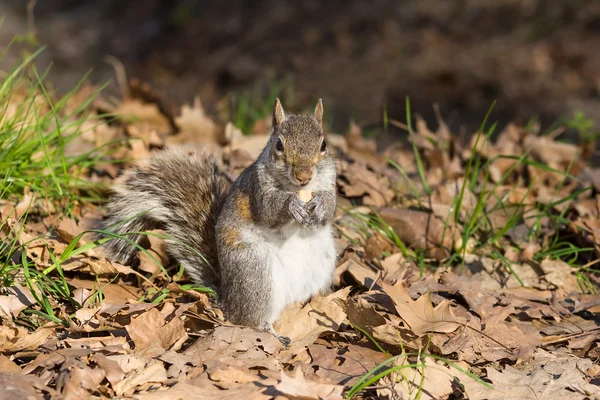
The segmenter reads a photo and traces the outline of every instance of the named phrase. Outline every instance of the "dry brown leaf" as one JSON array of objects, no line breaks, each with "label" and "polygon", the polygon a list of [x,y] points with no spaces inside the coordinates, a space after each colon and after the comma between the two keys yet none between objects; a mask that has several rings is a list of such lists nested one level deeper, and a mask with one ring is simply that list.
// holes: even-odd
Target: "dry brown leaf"
[{"label": "dry brown leaf", "polygon": [[[139,288],[126,284],[100,283],[95,281],[79,279],[69,279],[69,284],[79,289],[89,291],[90,293],[94,293],[98,291],[102,292],[103,299],[103,304],[110,305],[122,305],[135,302],[141,297],[143,293]],[[86,305],[90,301],[89,297],[85,297]]]},{"label": "dry brown leaf", "polygon": [[43,379],[33,376],[28,376],[18,373],[0,372],[0,395],[0,400],[15,400],[19,399],[34,400],[46,398],[55,398],[58,394],[52,389],[47,386]]},{"label": "dry brown leaf", "polygon": [[136,126],[139,130],[144,131],[156,130],[160,135],[171,132],[171,127],[168,119],[161,113],[157,104],[151,103],[146,103],[139,99],[133,98],[126,98],[113,112],[119,116],[130,125]]},{"label": "dry brown leaf", "polygon": [[375,283],[377,279],[377,275],[374,271],[363,264],[356,261],[352,259],[347,259],[336,268],[335,273],[335,277],[334,282],[336,285],[340,285],[342,276],[345,272],[351,275],[357,283],[368,289],[372,288]]},{"label": "dry brown leaf", "polygon": [[130,159],[135,160],[146,160],[150,158],[151,154],[143,140],[135,138],[128,141],[128,142],[131,149],[128,152]]},{"label": "dry brown leaf", "polygon": [[156,130],[148,127],[141,130],[135,126],[131,125],[127,127],[127,132],[131,138],[140,138],[146,148],[154,147],[159,148],[164,146],[164,142]]},{"label": "dry brown leaf", "polygon": [[367,239],[365,246],[365,253],[369,260],[374,260],[379,261],[382,256],[384,252],[387,253],[391,253],[393,249],[393,246],[389,239],[388,239],[379,232],[376,232]]},{"label": "dry brown leaf", "polygon": [[279,372],[282,364],[273,356],[277,354],[281,348],[281,343],[272,333],[262,332],[249,328],[219,326],[207,336],[198,340],[182,353],[204,363],[214,360],[233,366],[252,368],[259,367]]},{"label": "dry brown leaf", "polygon": [[11,372],[21,372],[21,368],[7,357],[3,355],[0,354],[0,373]]},{"label": "dry brown leaf", "polygon": [[579,292],[580,288],[576,275],[577,269],[571,266],[565,262],[559,259],[545,259],[540,263],[540,267],[546,275],[543,275],[544,280],[555,287],[567,293]]},{"label": "dry brown leaf", "polygon": [[243,162],[237,165],[245,168],[249,165],[248,161],[253,162],[260,154],[265,147],[270,137],[270,134],[263,134],[245,135],[229,121],[225,128],[225,137],[228,144],[225,149],[230,158],[234,156],[237,153],[244,153],[242,154],[237,154],[237,159]]},{"label": "dry brown leaf", "polygon": [[253,374],[248,371],[235,366],[223,364],[217,361],[211,363],[207,369],[207,372],[211,380],[219,382],[230,383],[247,383],[256,381],[260,379],[257,375]]},{"label": "dry brown leaf", "polygon": [[21,311],[37,303],[29,288],[16,284],[13,286],[5,289],[6,295],[0,295],[0,313],[4,313],[5,316],[11,320],[19,315]]},{"label": "dry brown leaf", "polygon": [[29,187],[25,188],[23,197],[20,202],[16,205],[14,209],[15,213],[13,217],[18,220],[27,212],[28,212],[33,205],[37,197],[37,192],[31,192]]},{"label": "dry brown leaf", "polygon": [[515,400],[562,399],[571,400],[587,398],[592,398],[600,392],[600,386],[589,383],[584,372],[593,363],[588,359],[580,359],[570,356],[557,357],[550,354],[547,359],[536,362],[530,366],[529,371],[521,371],[506,364],[501,372],[491,367],[486,368],[487,376],[491,381],[494,388],[490,389],[468,377],[460,378],[469,399],[478,400]]},{"label": "dry brown leaf", "polygon": [[54,333],[54,328],[42,327],[30,333],[25,328],[19,327],[0,326],[0,352],[14,352],[26,350],[34,350],[45,343]]},{"label": "dry brown leaf", "polygon": [[[150,234],[146,236],[151,246],[147,250],[149,254],[145,252],[139,252],[138,257],[140,262],[138,268],[143,271],[152,274],[152,278],[158,275],[163,271],[160,267],[150,256],[151,254],[162,266],[168,265],[169,258],[164,247],[164,238]],[[152,230],[147,232],[163,235],[166,233],[161,230]]]},{"label": "dry brown leaf", "polygon": [[168,378],[163,364],[159,362],[153,362],[141,369],[142,370],[137,370],[115,385],[113,387],[117,396],[130,395],[134,392],[137,387],[150,382],[155,383],[160,383],[168,380]]},{"label": "dry brown leaf", "polygon": [[41,353],[31,362],[26,365],[23,369],[23,374],[28,375],[38,369],[47,369],[45,370],[53,369],[64,364],[64,363],[68,357],[72,358],[75,356],[86,355],[90,353],[90,350],[81,350],[81,351],[70,349],[60,350],[48,353]]},{"label": "dry brown leaf", "polygon": [[445,229],[444,221],[432,214],[416,210],[388,208],[378,209],[380,215],[386,223],[390,225],[401,240],[413,249],[424,249],[427,256],[440,260],[448,256],[450,251],[453,247],[454,237],[453,239],[454,232],[451,226]]},{"label": "dry brown leaf", "polygon": [[[64,339],[64,344],[69,346],[72,348],[78,348],[96,350],[110,350],[111,353],[128,352],[131,348],[126,337],[122,336],[105,336],[101,337],[93,336],[92,337],[72,338]],[[101,328],[96,331],[101,332]]]},{"label": "dry brown leaf", "polygon": [[169,349],[177,350],[188,338],[183,322],[180,318],[176,317],[167,322],[161,314],[155,307],[148,311],[132,319],[130,324],[125,327],[130,336],[135,344],[135,351],[150,357],[159,355]]},{"label": "dry brown leaf", "polygon": [[387,360],[388,356],[378,350],[374,350],[368,347],[354,344],[345,344],[341,347],[337,348],[330,348],[320,344],[308,345],[308,351],[311,359],[305,362],[309,365],[316,375],[332,383],[349,386],[352,385],[359,379],[372,369],[381,363]]},{"label": "dry brown leaf", "polygon": [[450,302],[446,300],[442,301],[434,308],[431,302],[431,297],[429,293],[422,296],[415,301],[411,300],[395,304],[398,314],[408,325],[413,333],[420,337],[432,332],[448,333],[453,332],[468,322],[467,319],[454,313]]},{"label": "dry brown leaf", "polygon": [[306,380],[301,370],[297,369],[293,377],[288,376],[282,370],[280,380],[275,386],[275,389],[286,396],[291,399],[312,400],[342,400],[343,386],[313,382]]},{"label": "dry brown leaf", "polygon": [[[391,374],[382,379],[385,386],[377,391],[379,395],[390,398],[398,397],[404,399],[414,398],[418,395],[421,399],[434,400],[447,398],[453,391],[452,383],[455,376],[459,375],[458,371],[452,369],[444,364],[434,362],[431,358],[426,357],[420,362],[425,365],[419,368],[411,367],[402,369],[396,373]],[[396,362],[396,366],[409,365],[409,361],[401,357]]]},{"label": "dry brown leaf", "polygon": [[64,217],[55,229],[59,237],[65,242],[69,243],[78,235],[80,234],[85,230],[80,227],[77,224],[72,218]]},{"label": "dry brown leaf", "polygon": [[180,382],[165,390],[160,390],[150,393],[135,394],[135,399],[140,400],[180,400],[184,399],[195,400],[235,400],[239,399],[256,400],[270,400],[274,396],[263,394],[266,388],[252,384],[242,384],[234,386],[230,386],[225,390],[210,384],[210,382],[201,381],[197,385],[189,383],[196,383],[196,380],[185,382]]},{"label": "dry brown leaf", "polygon": [[99,352],[94,354],[93,358],[99,367],[103,369],[105,374],[106,378],[113,387],[118,383],[124,379],[125,373],[116,361],[111,360],[101,353]]},{"label": "dry brown leaf", "polygon": [[541,345],[541,337],[538,330],[532,326],[508,322],[501,322],[494,324],[488,324],[483,331],[476,321],[471,321],[469,327],[465,327],[449,340],[445,337],[441,336],[433,340],[444,355],[458,353],[458,360],[464,360],[470,363],[493,362],[505,359],[516,361],[520,359],[526,359],[530,357],[535,347]]},{"label": "dry brown leaf", "polygon": [[282,359],[290,358],[294,351],[313,343],[322,334],[326,332],[336,332],[346,317],[344,311],[335,301],[336,299],[345,300],[351,288],[347,287],[326,296],[316,295],[308,304],[300,308],[299,304],[294,304],[284,310],[281,314],[279,319],[274,326],[275,329],[280,335],[289,337],[292,341],[291,347],[282,352]]},{"label": "dry brown leaf", "polygon": [[477,197],[468,188],[468,183],[463,192],[464,179],[461,178],[453,181],[449,181],[436,187],[433,191],[430,196],[423,196],[418,200],[421,206],[432,210],[433,213],[444,221],[448,220],[448,222],[453,221],[453,217],[456,198],[463,195],[459,210],[460,215],[464,218],[472,214],[477,204]]},{"label": "dry brown leaf", "polygon": [[394,197],[394,191],[390,189],[390,184],[388,178],[371,171],[365,165],[358,163],[350,163],[341,174],[345,179],[338,178],[338,183],[342,191],[346,197],[363,197],[363,204],[380,207],[387,206]]},{"label": "dry brown leaf", "polygon": [[377,143],[373,137],[368,138],[363,136],[361,128],[353,121],[351,121],[349,131],[345,136],[348,149],[345,151],[345,155],[350,159],[364,163],[378,172],[382,172],[387,167],[387,163],[386,159],[377,153]]},{"label": "dry brown leaf", "polygon": [[337,299],[333,300],[338,304],[341,305],[347,316],[348,321],[353,325],[361,328],[370,331],[379,326],[386,324],[387,320],[375,310],[376,309],[363,298],[354,299],[349,298],[344,301]]},{"label": "dry brown leaf", "polygon": [[221,134],[222,132],[215,123],[206,113],[198,96],[195,96],[193,105],[184,104],[181,108],[181,115],[175,118],[175,124],[179,130],[177,134],[167,139],[167,145],[172,145],[185,142],[188,143],[198,143],[208,147],[206,149],[217,149],[221,146],[218,146],[222,140]]},{"label": "dry brown leaf", "polygon": [[69,372],[67,380],[64,385],[63,390],[63,399],[67,400],[90,399],[91,395],[90,391],[95,391],[101,382],[105,378],[105,374],[104,370],[97,368],[93,369],[86,366],[80,367],[75,365]]},{"label": "dry brown leaf", "polygon": [[523,142],[523,147],[526,149],[531,149],[531,154],[539,160],[551,167],[560,170],[564,170],[571,162],[579,157],[579,150],[577,146],[571,143],[557,142],[553,138],[546,136],[540,136],[528,135]]},{"label": "dry brown leaf", "polygon": [[129,374],[133,371],[142,370],[150,360],[150,358],[142,357],[136,355],[130,354],[112,354],[105,357],[109,360],[114,362],[118,365],[125,374]]}]

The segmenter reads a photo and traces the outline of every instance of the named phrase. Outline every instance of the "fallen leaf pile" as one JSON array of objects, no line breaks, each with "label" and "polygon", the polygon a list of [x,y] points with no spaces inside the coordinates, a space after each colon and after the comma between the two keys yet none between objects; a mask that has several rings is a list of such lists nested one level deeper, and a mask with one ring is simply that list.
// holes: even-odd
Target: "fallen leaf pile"
[{"label": "fallen leaf pile", "polygon": [[[587,165],[584,148],[511,124],[492,139],[482,132],[462,144],[440,119],[434,132],[419,117],[406,143],[397,142],[382,151],[353,124],[347,135],[330,134],[339,169],[339,207],[336,219],[336,241],[339,252],[334,293],[287,307],[274,328],[293,342],[285,349],[273,335],[226,322],[213,295],[194,289],[163,250],[161,232],[149,236],[135,266],[109,262],[96,247],[91,233],[103,216],[103,208],[78,202],[68,216],[33,192],[0,203],[2,222],[1,241],[14,241],[18,249],[6,265],[28,264],[26,271],[16,269],[0,292],[0,399],[32,398],[239,399],[341,399],[352,395],[358,398],[420,399],[600,399],[600,296],[596,262],[600,256],[600,171]],[[95,111],[119,114],[121,119],[89,129],[72,151],[121,141],[106,161],[85,172],[88,180],[110,184],[130,162],[117,166],[109,160],[141,160],[160,147],[182,146],[191,152],[204,147],[221,155],[232,180],[251,162],[267,141],[268,121],[263,132],[244,137],[233,125],[212,121],[197,98],[178,113],[168,112],[154,97],[134,91],[118,105],[95,99]]]}]

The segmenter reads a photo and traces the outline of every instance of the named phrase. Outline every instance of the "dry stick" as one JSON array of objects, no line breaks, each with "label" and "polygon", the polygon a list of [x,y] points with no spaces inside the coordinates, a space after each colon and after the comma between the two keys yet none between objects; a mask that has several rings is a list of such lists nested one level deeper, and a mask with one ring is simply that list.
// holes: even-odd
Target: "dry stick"
[{"label": "dry stick", "polygon": [[119,88],[123,97],[128,97],[130,93],[129,92],[129,88],[127,82],[127,76],[125,68],[123,64],[119,59],[111,55],[107,55],[104,57],[104,61],[111,65],[114,68],[118,85]]},{"label": "dry stick", "polygon": [[578,333],[568,334],[560,338],[548,341],[542,344],[542,346],[547,346],[553,344],[560,343],[568,340],[571,339],[583,336],[590,334],[592,332],[600,330],[600,326],[587,331]]},{"label": "dry stick", "polygon": [[33,37],[35,37],[37,33],[35,26],[34,13],[34,8],[37,2],[37,0],[30,0],[27,4],[26,8],[27,12],[27,22],[29,34]]},{"label": "dry stick", "polygon": [[408,131],[408,126],[405,124],[393,119],[389,119],[389,123],[392,125],[404,130]]}]

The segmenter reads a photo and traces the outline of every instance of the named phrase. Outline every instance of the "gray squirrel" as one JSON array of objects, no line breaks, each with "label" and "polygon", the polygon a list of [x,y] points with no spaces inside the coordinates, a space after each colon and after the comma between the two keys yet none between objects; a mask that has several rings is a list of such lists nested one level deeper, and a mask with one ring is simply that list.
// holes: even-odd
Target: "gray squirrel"
[{"label": "gray squirrel", "polygon": [[[305,302],[318,293],[325,294],[331,290],[336,258],[332,224],[336,207],[336,170],[323,131],[323,106],[320,98],[313,115],[287,115],[276,98],[273,114],[272,134],[259,157],[231,185],[216,157],[205,153],[189,156],[182,152],[163,150],[158,152],[148,161],[125,173],[115,188],[104,224],[118,234],[161,228],[175,241],[167,241],[165,246],[168,253],[183,265],[185,271],[193,281],[216,289],[226,318],[234,324],[249,326],[275,334],[284,345],[289,344],[289,338],[277,335],[272,326],[285,306],[294,302]],[[111,259],[128,265],[136,258],[136,246],[117,237],[103,244],[104,253]],[[142,235],[128,235],[128,239],[139,244]],[[310,193],[312,198],[301,198],[300,194]]]}]

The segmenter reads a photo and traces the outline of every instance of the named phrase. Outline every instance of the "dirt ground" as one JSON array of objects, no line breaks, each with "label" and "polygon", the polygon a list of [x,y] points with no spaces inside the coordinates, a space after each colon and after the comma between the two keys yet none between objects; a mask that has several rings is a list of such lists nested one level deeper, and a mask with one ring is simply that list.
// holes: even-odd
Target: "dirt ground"
[{"label": "dirt ground", "polygon": [[[108,53],[123,61],[129,77],[138,77],[166,93],[166,97],[183,103],[198,93],[209,109],[227,93],[250,87],[272,69],[279,77],[292,76],[294,80],[296,107],[300,108],[318,96],[323,97],[335,115],[334,128],[346,129],[350,116],[367,125],[380,123],[384,104],[390,116],[404,121],[404,97],[410,96],[415,110],[430,122],[435,121],[432,104],[437,103],[453,131],[476,129],[493,101],[498,100],[493,117],[503,123],[516,120],[525,123],[531,116],[538,116],[546,127],[562,115],[570,116],[579,110],[600,123],[600,53],[594,50],[600,47],[600,3],[592,0],[574,2],[566,0],[503,0],[491,2],[474,0],[443,2],[428,0],[398,2],[383,0],[369,2],[336,0],[330,1],[243,1],[147,0],[134,2],[57,0],[35,4],[35,28],[41,41],[48,46],[42,62],[54,61],[51,80],[61,88],[68,89],[93,67],[92,81],[99,82],[114,78],[114,69],[103,59]],[[27,31],[25,1],[5,0],[0,5],[0,14],[7,16],[0,37],[4,43],[13,33]],[[108,89],[117,94],[117,86]]]}]

